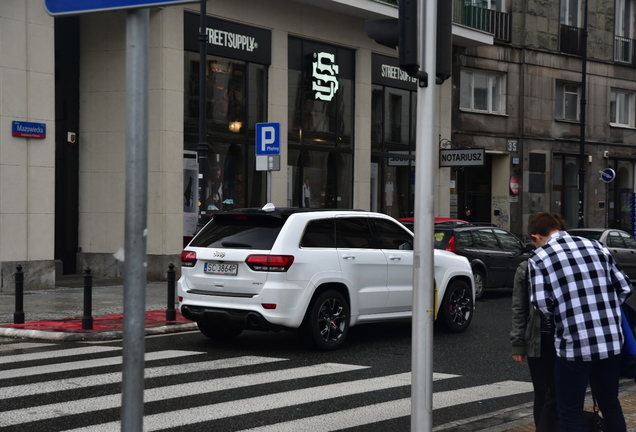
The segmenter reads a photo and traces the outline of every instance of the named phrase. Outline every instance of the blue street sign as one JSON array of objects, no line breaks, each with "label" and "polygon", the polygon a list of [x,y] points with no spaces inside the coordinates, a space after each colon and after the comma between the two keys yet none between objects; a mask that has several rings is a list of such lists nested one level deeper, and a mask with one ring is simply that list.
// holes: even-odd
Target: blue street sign
[{"label": "blue street sign", "polygon": [[45,6],[49,14],[54,16],[78,14],[92,12],[121,9],[160,6],[174,4],[195,3],[199,0],[45,0]]},{"label": "blue street sign", "polygon": [[611,168],[606,168],[601,171],[601,180],[606,183],[613,181],[616,175],[615,171]]},{"label": "blue street sign", "polygon": [[256,155],[280,155],[280,123],[256,123]]}]

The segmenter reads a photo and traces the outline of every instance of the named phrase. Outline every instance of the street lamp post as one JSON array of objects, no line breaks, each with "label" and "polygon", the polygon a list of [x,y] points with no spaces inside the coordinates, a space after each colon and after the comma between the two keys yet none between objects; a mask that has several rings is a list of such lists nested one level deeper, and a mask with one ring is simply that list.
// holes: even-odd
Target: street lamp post
[{"label": "street lamp post", "polygon": [[206,136],[206,63],[207,48],[206,45],[207,41],[206,22],[207,15],[206,6],[207,0],[200,0],[200,7],[199,49],[200,52],[199,75],[199,141],[197,146],[198,166],[198,204],[197,233],[205,224],[203,217],[205,213],[206,207],[207,188],[206,175],[208,148]]},{"label": "street lamp post", "polygon": [[584,220],[584,194],[585,164],[585,136],[586,114],[586,89],[587,49],[588,27],[588,6],[589,0],[586,0],[584,8],[584,23],[581,41],[582,61],[582,82],[580,108],[580,144],[579,167],[579,214],[578,227],[582,229],[585,225]]}]

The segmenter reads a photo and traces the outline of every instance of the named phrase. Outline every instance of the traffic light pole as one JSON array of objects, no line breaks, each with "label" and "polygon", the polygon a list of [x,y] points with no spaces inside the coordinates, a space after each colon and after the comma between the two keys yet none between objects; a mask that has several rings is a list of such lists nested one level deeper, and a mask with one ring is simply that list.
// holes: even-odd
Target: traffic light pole
[{"label": "traffic light pole", "polygon": [[[412,377],[411,400],[411,432],[428,432],[432,430],[433,392],[433,328],[435,309],[434,288],[433,240],[434,230],[435,178],[438,171],[435,140],[437,124],[437,87],[431,78],[427,86],[423,88],[421,80],[417,93],[415,194],[414,259],[413,273],[414,279],[412,333]],[[421,72],[426,72],[429,77],[436,77],[436,54],[437,0],[418,0],[418,35]]]}]

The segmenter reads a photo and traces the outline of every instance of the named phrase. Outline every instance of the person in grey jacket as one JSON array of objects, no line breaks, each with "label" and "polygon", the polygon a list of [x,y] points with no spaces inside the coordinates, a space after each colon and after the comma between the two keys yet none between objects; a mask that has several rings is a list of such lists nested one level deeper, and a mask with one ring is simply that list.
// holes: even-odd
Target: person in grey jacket
[{"label": "person in grey jacket", "polygon": [[542,411],[550,399],[555,399],[554,374],[554,366],[556,355],[554,344],[554,329],[551,322],[532,306],[530,302],[530,284],[527,275],[528,261],[520,263],[515,273],[512,298],[512,330],[510,334],[513,360],[523,367],[526,358],[531,377],[534,391],[534,400],[533,413],[535,425],[539,426]]}]

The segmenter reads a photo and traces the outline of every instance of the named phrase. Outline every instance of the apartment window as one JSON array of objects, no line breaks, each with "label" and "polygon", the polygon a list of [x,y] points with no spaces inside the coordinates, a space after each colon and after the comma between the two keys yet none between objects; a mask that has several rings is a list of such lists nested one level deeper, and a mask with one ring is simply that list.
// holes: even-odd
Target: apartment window
[{"label": "apartment window", "polygon": [[582,0],[561,0],[561,15],[560,19],[562,24],[574,27],[581,27],[582,5]]},{"label": "apartment window", "polygon": [[633,59],[634,41],[634,0],[616,0],[615,31],[615,52],[614,57],[615,61],[627,63],[632,63]]},{"label": "apartment window", "polygon": [[496,114],[505,114],[505,75],[473,70],[462,70],[460,81],[460,108],[467,110],[484,112]]},{"label": "apartment window", "polygon": [[610,123],[616,125],[634,127],[634,93],[615,89],[612,89],[610,95]]},{"label": "apartment window", "polygon": [[559,119],[579,121],[580,104],[579,101],[580,89],[581,89],[580,85],[566,82],[556,82],[555,118]]}]

